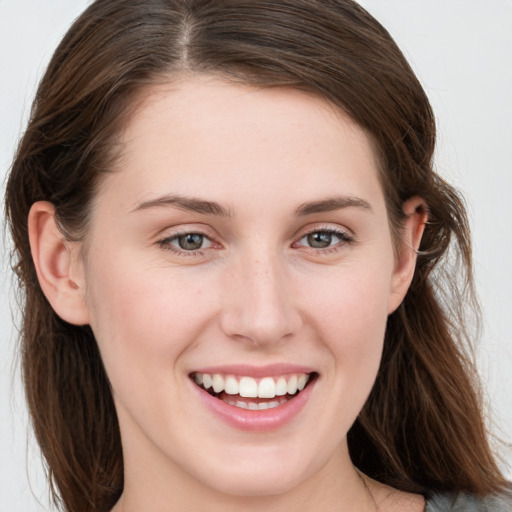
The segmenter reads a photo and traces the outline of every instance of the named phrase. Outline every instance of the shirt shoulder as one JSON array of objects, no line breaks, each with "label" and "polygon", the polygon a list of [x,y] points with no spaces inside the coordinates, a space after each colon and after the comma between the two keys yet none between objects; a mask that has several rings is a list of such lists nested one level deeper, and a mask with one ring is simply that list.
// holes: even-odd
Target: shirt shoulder
[{"label": "shirt shoulder", "polygon": [[512,491],[501,494],[478,497],[465,494],[434,494],[427,502],[425,512],[512,512]]}]

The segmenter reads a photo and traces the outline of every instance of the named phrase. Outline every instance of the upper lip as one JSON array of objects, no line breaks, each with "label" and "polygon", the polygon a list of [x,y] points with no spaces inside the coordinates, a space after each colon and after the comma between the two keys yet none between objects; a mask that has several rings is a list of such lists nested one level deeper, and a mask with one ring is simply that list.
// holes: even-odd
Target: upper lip
[{"label": "upper lip", "polygon": [[244,364],[237,364],[214,366],[201,367],[192,371],[191,374],[195,373],[210,374],[233,375],[247,376],[255,378],[259,378],[277,376],[296,373],[312,373],[316,370],[308,366],[284,363],[277,363],[275,364],[260,366],[256,366]]}]

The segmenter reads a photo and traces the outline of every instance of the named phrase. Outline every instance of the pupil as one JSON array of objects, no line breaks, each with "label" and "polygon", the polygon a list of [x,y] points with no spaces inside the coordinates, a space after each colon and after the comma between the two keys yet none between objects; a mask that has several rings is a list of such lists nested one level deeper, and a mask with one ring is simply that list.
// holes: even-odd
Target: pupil
[{"label": "pupil", "polygon": [[201,248],[203,241],[203,235],[197,234],[186,234],[178,238],[179,245],[181,249],[188,250],[197,250]]},{"label": "pupil", "polygon": [[307,239],[310,246],[314,248],[324,248],[330,246],[332,241],[332,234],[327,232],[316,232],[308,235]]}]

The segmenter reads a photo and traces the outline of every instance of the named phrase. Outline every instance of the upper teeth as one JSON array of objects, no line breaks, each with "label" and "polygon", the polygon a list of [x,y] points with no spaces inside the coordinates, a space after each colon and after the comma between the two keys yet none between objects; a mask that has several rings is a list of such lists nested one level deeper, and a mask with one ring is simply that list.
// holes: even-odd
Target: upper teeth
[{"label": "upper teeth", "polygon": [[260,379],[256,379],[246,376],[237,377],[232,375],[228,375],[200,373],[195,372],[193,376],[196,383],[203,386],[206,389],[213,388],[214,393],[219,393],[223,391],[227,394],[232,395],[238,395],[245,397],[272,398],[289,394],[293,395],[304,388],[309,378],[310,374],[302,373],[276,377],[265,377]]}]

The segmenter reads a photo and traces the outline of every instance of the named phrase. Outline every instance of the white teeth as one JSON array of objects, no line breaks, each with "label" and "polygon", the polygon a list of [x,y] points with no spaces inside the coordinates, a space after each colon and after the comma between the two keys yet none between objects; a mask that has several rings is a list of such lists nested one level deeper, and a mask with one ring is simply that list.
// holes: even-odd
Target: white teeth
[{"label": "white teeth", "polygon": [[263,398],[274,398],[276,394],[276,384],[272,377],[266,377],[261,380],[258,385],[258,397]]},{"label": "white teeth", "polygon": [[209,389],[212,385],[212,379],[211,375],[207,374],[203,374],[202,377],[202,381],[203,386],[205,389]]},{"label": "white teeth", "polygon": [[195,372],[192,377],[196,384],[203,387],[206,390],[213,388],[214,393],[219,393],[224,392],[228,395],[238,395],[249,398],[264,398],[268,399],[276,397],[283,397],[287,394],[294,395],[299,391],[303,390],[309,380],[310,374],[302,373],[276,377],[263,377],[259,381],[252,377],[244,376],[238,378],[233,375],[211,374]]},{"label": "white teeth", "polygon": [[251,403],[243,401],[236,401],[232,399],[228,398],[223,400],[230,405],[238,407],[238,408],[254,410],[261,410],[274,408],[279,406],[287,402],[289,400],[282,398],[278,401],[265,402],[257,403],[253,402]]},{"label": "white teeth", "polygon": [[301,374],[298,378],[297,387],[299,391],[302,391],[304,388],[306,384],[308,379],[307,375],[303,374]]},{"label": "white teeth", "polygon": [[238,382],[235,377],[231,376],[228,376],[225,380],[225,391],[227,394],[234,395],[239,394],[239,386]]},{"label": "white teeth", "polygon": [[287,394],[288,390],[287,389],[287,383],[285,378],[283,377],[279,377],[276,383],[275,390],[275,395],[278,396],[282,396],[286,394]]},{"label": "white teeth", "polygon": [[239,384],[239,393],[241,397],[258,397],[258,385],[255,379],[248,377],[241,377]]},{"label": "white teeth", "polygon": [[297,380],[298,380],[296,375],[292,375],[287,384],[287,390],[289,394],[295,394],[297,391]]},{"label": "white teeth", "polygon": [[216,393],[218,393],[224,390],[224,380],[222,376],[218,374],[215,374],[212,379],[213,389]]}]

